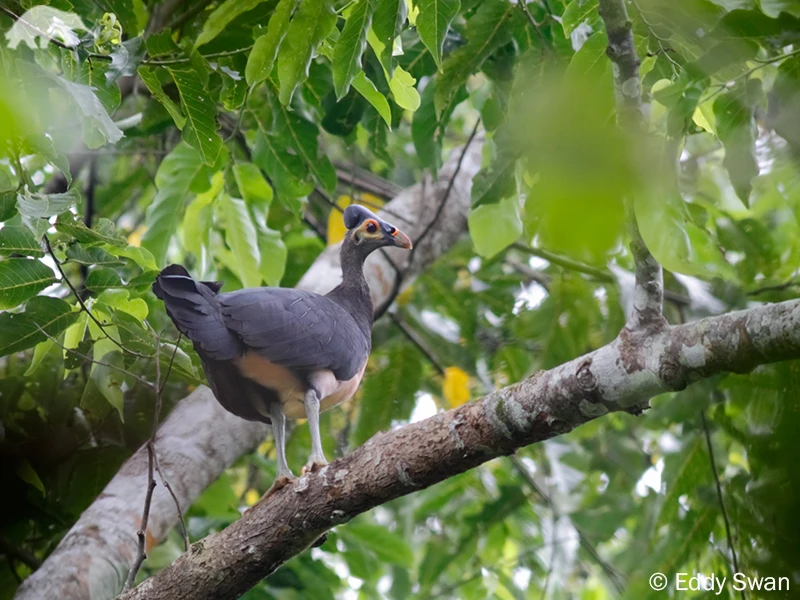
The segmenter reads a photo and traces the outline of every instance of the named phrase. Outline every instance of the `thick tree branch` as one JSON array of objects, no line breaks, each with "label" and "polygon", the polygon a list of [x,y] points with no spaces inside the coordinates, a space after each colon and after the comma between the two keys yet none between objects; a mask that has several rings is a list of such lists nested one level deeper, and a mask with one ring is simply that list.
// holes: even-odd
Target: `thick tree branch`
[{"label": "thick tree branch", "polygon": [[352,453],[311,474],[307,474],[258,505],[225,530],[196,543],[172,565],[121,597],[125,600],[216,600],[236,598],[292,557],[306,549],[326,531],[378,505],[422,489],[502,455],[508,455],[522,447],[563,434],[588,421],[614,411],[638,412],[658,393],[683,389],[691,382],[725,372],[746,372],[761,364],[800,357],[800,299],[701,320],[694,323],[652,331],[632,331],[625,328],[613,342],[593,352],[488,395],[480,400],[387,433],[380,433]]},{"label": "thick tree branch", "polygon": [[[635,144],[642,132],[642,101],[639,74],[639,61],[633,39],[632,26],[623,0],[599,0],[599,12],[606,29],[608,40],[607,54],[614,65],[615,87],[620,125],[630,133]],[[666,324],[662,314],[663,302],[663,273],[661,267],[649,251],[639,232],[632,204],[628,202],[631,243],[630,247],[635,263],[636,285],[633,310],[628,325],[629,329],[660,328]]]},{"label": "thick tree branch", "polygon": [[[144,445],[121,469],[91,506],[87,509],[39,570],[24,581],[16,596],[17,600],[39,600],[46,597],[64,600],[100,600],[115,597],[121,590],[127,573],[136,558],[137,536],[146,490],[148,455]],[[267,427],[262,424],[247,422],[225,411],[204,386],[179,403],[160,428],[155,441],[160,466],[184,511],[201,492],[241,455],[252,451],[267,436]],[[417,251],[412,267],[405,270],[404,280],[409,281],[450,248],[466,232],[471,182],[480,165],[482,144],[474,141],[461,165],[439,219]],[[419,236],[438,208],[438,202],[431,202],[430,193],[442,198],[453,174],[462,150],[456,149],[440,173],[438,182],[426,181],[425,186],[417,185],[402,191],[387,207],[390,211],[405,215],[410,220],[401,227],[413,240]],[[178,521],[176,505],[171,496],[161,485],[154,491],[146,536],[148,548],[161,541]],[[341,279],[338,245],[323,252],[297,286],[303,289],[325,293],[337,285]],[[376,253],[367,262],[365,269],[376,307],[385,302],[393,289],[395,272],[387,256]],[[408,253],[399,250],[390,257],[399,266]]]}]

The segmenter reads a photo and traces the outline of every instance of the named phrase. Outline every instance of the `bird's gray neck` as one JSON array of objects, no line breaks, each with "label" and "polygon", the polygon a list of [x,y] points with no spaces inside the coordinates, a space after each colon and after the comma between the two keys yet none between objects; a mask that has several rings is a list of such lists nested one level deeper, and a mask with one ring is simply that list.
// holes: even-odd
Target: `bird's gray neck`
[{"label": "bird's gray neck", "polygon": [[342,283],[327,295],[344,307],[356,320],[365,333],[369,337],[373,320],[374,311],[371,299],[370,292],[363,270],[364,262],[366,258],[355,244],[344,241],[341,251]]}]

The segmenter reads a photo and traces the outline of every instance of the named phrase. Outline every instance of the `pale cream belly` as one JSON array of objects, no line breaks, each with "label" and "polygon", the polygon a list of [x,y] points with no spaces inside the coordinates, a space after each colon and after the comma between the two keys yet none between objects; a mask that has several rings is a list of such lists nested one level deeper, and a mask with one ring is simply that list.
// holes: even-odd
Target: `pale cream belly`
[{"label": "pale cream belly", "polygon": [[[283,405],[283,411],[287,418],[296,419],[306,417],[304,402],[306,387],[287,369],[273,363],[254,353],[248,353],[234,362],[242,375],[277,393]],[[339,382],[330,370],[319,370],[311,377],[314,387],[321,392],[320,412],[334,407],[351,398],[357,389],[363,376],[366,366],[366,361],[357,374],[350,380]]]}]

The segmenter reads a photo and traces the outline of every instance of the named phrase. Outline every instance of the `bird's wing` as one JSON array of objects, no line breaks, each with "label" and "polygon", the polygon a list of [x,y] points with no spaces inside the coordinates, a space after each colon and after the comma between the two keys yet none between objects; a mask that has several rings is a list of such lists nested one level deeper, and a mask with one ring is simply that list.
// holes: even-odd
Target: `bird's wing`
[{"label": "bird's wing", "polygon": [[255,288],[242,290],[217,296],[226,327],[235,333],[248,348],[275,364],[291,369],[309,372],[329,368],[340,381],[352,378],[363,365],[369,353],[370,341],[347,311],[331,299],[313,293],[287,288]]}]

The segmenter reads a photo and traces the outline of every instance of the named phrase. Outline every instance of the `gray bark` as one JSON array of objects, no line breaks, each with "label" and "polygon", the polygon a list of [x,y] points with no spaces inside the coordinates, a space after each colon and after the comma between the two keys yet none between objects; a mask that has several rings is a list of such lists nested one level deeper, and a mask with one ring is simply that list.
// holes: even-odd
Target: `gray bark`
[{"label": "gray bark", "polygon": [[[128,571],[136,557],[137,536],[147,485],[147,453],[144,446],[127,461],[90,507],[82,515],[42,566],[22,583],[16,594],[17,600],[101,600],[114,597],[121,591]],[[417,240],[435,217],[440,203],[446,199],[441,213],[424,239],[414,251],[412,264],[408,265],[410,252],[394,249],[385,255],[377,253],[366,262],[365,270],[376,308],[387,302],[395,288],[396,271],[390,260],[403,272],[403,281],[408,282],[450,248],[466,231],[472,178],[479,169],[482,143],[476,139],[461,159],[461,150],[457,149],[440,172],[438,182],[427,181],[404,190],[386,206],[387,212],[381,215],[407,233],[412,240]],[[245,421],[228,413],[216,402],[208,388],[201,387],[179,403],[159,429],[156,446],[159,462],[184,511],[188,508],[203,490],[240,456],[253,450],[267,434],[267,426]],[[178,520],[177,508],[166,489],[159,483],[154,492],[146,537],[148,548],[162,541]],[[326,248],[297,286],[302,289],[325,293],[338,284],[341,277],[338,246]],[[455,179],[450,193],[446,196],[447,185],[455,172]],[[406,222],[391,215],[404,215]]]},{"label": "gray bark", "polygon": [[122,596],[122,600],[220,600],[236,598],[292,557],[307,548],[327,530],[381,504],[429,486],[492,459],[526,446],[561,434],[612,411],[640,412],[654,395],[685,388],[691,382],[723,372],[746,372],[761,364],[800,357],[800,301],[796,300],[710,318],[684,325],[646,331],[624,329],[611,344],[550,370],[543,372],[463,406],[390,432],[380,433],[352,453],[311,474],[307,475],[260,503],[224,531],[197,542],[173,564]]}]

